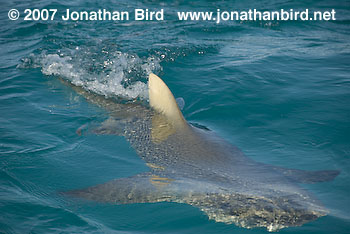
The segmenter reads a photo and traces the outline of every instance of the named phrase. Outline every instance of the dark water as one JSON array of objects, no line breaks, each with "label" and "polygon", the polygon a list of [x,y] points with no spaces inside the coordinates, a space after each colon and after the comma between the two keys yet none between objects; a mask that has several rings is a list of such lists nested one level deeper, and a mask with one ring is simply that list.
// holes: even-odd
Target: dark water
[{"label": "dark water", "polygon": [[[44,0],[4,2],[0,3],[0,49],[0,232],[11,233],[103,233],[266,233],[263,229],[249,230],[208,220],[207,216],[196,208],[187,205],[168,203],[121,205],[98,204],[70,200],[60,196],[57,192],[89,186],[147,171],[147,167],[123,138],[117,136],[77,135],[76,131],[80,126],[97,124],[108,117],[105,111],[89,103],[58,79],[63,78],[94,92],[108,96],[147,101],[147,74],[152,71],[163,78],[176,97],[183,97],[186,103],[183,112],[186,120],[206,126],[239,147],[250,157],[257,161],[293,168],[309,170],[335,169],[342,172],[334,181],[303,186],[317,197],[330,211],[329,215],[299,227],[283,229],[279,233],[348,233],[350,228],[350,160],[350,1],[259,1],[234,2],[218,1],[164,1],[54,1]],[[107,22],[39,21],[9,21],[7,13],[12,7],[22,11],[27,8],[55,8],[62,12],[67,8],[74,10],[92,10],[103,9],[132,11],[136,8],[164,9],[167,19],[162,22]],[[226,10],[242,10],[253,8],[265,10],[290,9],[336,10],[337,21],[235,22],[223,22],[218,25],[213,22],[177,21],[175,11],[216,11],[217,7]]]}]

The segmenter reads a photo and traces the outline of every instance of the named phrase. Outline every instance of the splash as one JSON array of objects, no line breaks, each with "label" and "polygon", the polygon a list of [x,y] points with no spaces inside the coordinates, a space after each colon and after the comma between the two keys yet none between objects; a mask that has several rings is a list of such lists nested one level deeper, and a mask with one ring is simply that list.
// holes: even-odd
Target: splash
[{"label": "splash", "polygon": [[147,58],[141,58],[136,55],[125,53],[118,51],[110,52],[103,50],[101,52],[91,51],[88,49],[82,49],[78,47],[73,50],[58,51],[53,53],[49,53],[44,51],[37,55],[31,53],[29,57],[23,59],[21,64],[18,65],[19,68],[41,68],[42,73],[46,75],[58,76],[67,80],[75,85],[80,86],[89,91],[108,97],[116,97],[131,100],[135,99],[148,100],[147,78],[149,73],[153,72],[157,73],[162,69],[160,65],[160,59],[156,57],[151,56]]}]

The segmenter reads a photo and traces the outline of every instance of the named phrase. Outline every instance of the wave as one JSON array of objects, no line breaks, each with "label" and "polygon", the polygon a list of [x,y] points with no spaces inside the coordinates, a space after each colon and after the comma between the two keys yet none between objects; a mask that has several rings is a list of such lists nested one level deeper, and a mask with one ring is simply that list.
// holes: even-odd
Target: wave
[{"label": "wave", "polygon": [[108,97],[113,97],[122,98],[128,100],[133,100],[135,99],[148,100],[147,76],[152,72],[156,73],[162,70],[159,57],[151,56],[145,58],[141,58],[137,55],[125,53],[118,51],[110,52],[106,50],[97,51],[86,48],[77,47],[73,49],[58,50],[54,52],[43,51],[38,54],[31,53],[27,58],[22,59],[22,63],[17,66],[19,68],[41,68],[41,72],[45,75],[52,76],[57,76],[67,80],[76,86],[80,86],[89,91]]}]

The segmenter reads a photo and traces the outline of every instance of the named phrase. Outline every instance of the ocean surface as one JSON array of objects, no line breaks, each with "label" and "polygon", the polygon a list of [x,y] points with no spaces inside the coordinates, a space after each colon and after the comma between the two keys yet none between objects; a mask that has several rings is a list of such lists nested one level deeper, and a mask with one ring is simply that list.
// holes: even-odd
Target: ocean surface
[{"label": "ocean surface", "polygon": [[[259,1],[125,1],[34,0],[30,1],[1,1],[0,6],[0,223],[0,233],[267,233],[266,229],[246,229],[213,221],[197,208],[185,204],[167,203],[116,205],[88,202],[61,196],[59,192],[100,184],[116,178],[128,177],[149,170],[123,137],[111,135],[95,135],[88,130],[108,118],[107,111],[88,102],[61,79],[69,81],[90,91],[111,98],[147,103],[147,76],[151,71],[163,78],[176,97],[182,97],[185,102],[182,112],[188,121],[207,127],[226,140],[237,146],[249,157],[257,161],[280,166],[308,170],[340,170],[340,174],[334,181],[301,185],[319,199],[329,211],[328,215],[302,226],[283,229],[278,233],[349,233],[350,227],[350,13],[350,1],[293,1],[281,0]],[[276,21],[262,22],[230,21],[218,23],[205,21],[178,21],[176,11],[215,11],[219,8],[225,10],[245,10],[251,8],[263,10],[289,9],[336,10],[336,21]],[[49,9],[94,10],[102,9],[132,11],[137,8],[165,11],[165,21],[61,21],[58,16],[54,21],[23,21],[23,14],[18,21],[9,21],[7,13],[14,7],[22,13],[25,8]],[[83,134],[76,134],[79,128]]]}]

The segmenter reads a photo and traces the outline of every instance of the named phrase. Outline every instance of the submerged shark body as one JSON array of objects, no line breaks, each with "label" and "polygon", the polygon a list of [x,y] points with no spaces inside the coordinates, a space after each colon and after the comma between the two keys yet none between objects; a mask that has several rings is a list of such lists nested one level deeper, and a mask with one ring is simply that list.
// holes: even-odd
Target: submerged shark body
[{"label": "submerged shark body", "polygon": [[297,183],[312,183],[332,180],[340,172],[334,171],[316,171],[312,172],[283,168],[256,162],[248,158],[238,149],[217,136],[210,131],[189,125],[183,117],[170,90],[160,78],[151,73],[149,81],[150,108],[135,104],[121,104],[87,92],[77,87],[75,89],[93,103],[105,108],[110,113],[110,118],[93,131],[98,134],[114,134],[124,136],[149,167],[149,172],[142,173],[131,177],[118,179],[99,185],[83,189],[69,191],[67,194],[95,201],[121,204],[140,203],[169,202],[186,203],[199,208],[207,214],[209,218],[218,222],[233,223],[239,226],[248,228],[263,227],[270,231],[275,231],[288,226],[299,226],[326,214],[326,211],[313,196],[300,187]]}]

